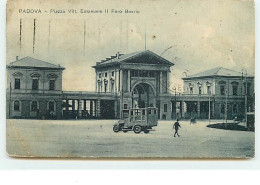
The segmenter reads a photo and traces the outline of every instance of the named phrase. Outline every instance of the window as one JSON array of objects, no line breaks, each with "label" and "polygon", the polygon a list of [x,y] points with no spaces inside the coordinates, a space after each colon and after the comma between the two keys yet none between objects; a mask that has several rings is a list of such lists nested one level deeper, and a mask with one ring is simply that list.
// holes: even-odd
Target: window
[{"label": "window", "polygon": [[49,85],[49,90],[55,90],[55,80],[50,80]]},{"label": "window", "polygon": [[200,96],[202,92],[202,88],[200,87],[199,87],[199,92]]},{"label": "window", "polygon": [[16,77],[15,82],[15,89],[20,89],[20,79],[17,79]]},{"label": "window", "polygon": [[114,76],[114,71],[112,71],[112,76]]},{"label": "window", "polygon": [[209,86],[207,86],[207,94],[211,94],[211,87]]},{"label": "window", "polygon": [[221,104],[221,113],[224,114],[225,112],[225,104]]},{"label": "window", "polygon": [[164,112],[167,112],[167,104],[164,104]]},{"label": "window", "polygon": [[49,104],[49,111],[54,111],[54,101],[50,101]]},{"label": "window", "polygon": [[100,79],[102,74],[100,73],[99,73],[99,77]]},{"label": "window", "polygon": [[104,84],[104,91],[107,92],[107,84]]},{"label": "window", "polygon": [[193,94],[193,87],[190,87],[190,94]]},{"label": "window", "polygon": [[31,111],[36,111],[37,109],[37,102],[36,101],[32,101],[31,106]]},{"label": "window", "polygon": [[105,77],[107,77],[107,73],[105,73]]},{"label": "window", "polygon": [[111,91],[113,94],[114,90],[114,83],[111,83]]},{"label": "window", "polygon": [[127,104],[124,104],[124,109],[127,109]]},{"label": "window", "polygon": [[238,86],[233,86],[233,95],[237,95],[238,90]]},{"label": "window", "polygon": [[142,115],[145,115],[145,110],[142,110]]},{"label": "window", "polygon": [[39,86],[39,80],[37,79],[33,79],[32,84],[32,89],[34,90],[38,90]]},{"label": "window", "polygon": [[98,92],[101,92],[101,83],[98,83]]},{"label": "window", "polygon": [[15,102],[14,100],[14,111],[20,111],[20,103],[17,99]]},{"label": "window", "polygon": [[220,93],[221,95],[225,95],[225,86],[220,86]]},{"label": "window", "polygon": [[233,104],[233,113],[237,113],[237,104]]}]

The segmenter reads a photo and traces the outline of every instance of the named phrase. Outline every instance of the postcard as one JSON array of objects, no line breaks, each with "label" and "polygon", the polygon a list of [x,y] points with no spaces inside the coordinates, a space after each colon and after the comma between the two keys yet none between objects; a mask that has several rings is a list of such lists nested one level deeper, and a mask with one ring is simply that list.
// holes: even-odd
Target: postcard
[{"label": "postcard", "polygon": [[8,156],[19,157],[94,158],[130,159],[215,158],[253,158],[255,154],[255,92],[254,88],[255,60],[255,13],[253,0],[127,0],[120,1],[110,0],[9,0],[7,4],[6,39],[6,59],[6,148]]}]

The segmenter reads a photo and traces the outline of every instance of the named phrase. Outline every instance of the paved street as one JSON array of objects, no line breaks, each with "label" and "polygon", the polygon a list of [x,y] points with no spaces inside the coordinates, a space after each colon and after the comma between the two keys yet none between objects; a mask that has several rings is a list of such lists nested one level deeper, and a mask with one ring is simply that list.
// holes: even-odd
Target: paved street
[{"label": "paved street", "polygon": [[184,157],[189,158],[206,157],[210,158],[215,157],[230,158],[235,157],[239,158],[244,157],[250,157],[254,156],[254,132],[225,130],[206,127],[209,121],[199,121],[194,125],[190,125],[188,121],[181,121],[180,123],[182,128],[179,131],[181,137],[175,138],[173,136],[174,132],[172,128],[173,121],[159,121],[158,126],[148,134],[143,133],[137,134],[131,131],[126,133],[120,132],[115,134],[112,130],[112,126],[117,120],[47,120],[7,120],[7,150],[9,154],[14,155],[28,156],[49,157],[133,157]]}]

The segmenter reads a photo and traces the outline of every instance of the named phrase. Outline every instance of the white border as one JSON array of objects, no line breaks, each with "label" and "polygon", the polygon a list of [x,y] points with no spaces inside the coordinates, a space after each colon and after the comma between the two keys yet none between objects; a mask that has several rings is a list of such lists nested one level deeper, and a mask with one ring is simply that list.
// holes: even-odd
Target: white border
[{"label": "white border", "polygon": [[[260,86],[256,83],[256,143],[255,142],[256,150],[256,158],[249,160],[191,160],[147,161],[140,160],[136,161],[129,160],[127,161],[114,161],[104,160],[100,161],[86,160],[47,160],[49,159],[42,160],[16,159],[8,157],[5,152],[5,116],[6,118],[5,111],[5,75],[6,35],[5,37],[6,11],[6,0],[0,0],[0,49],[0,59],[1,63],[0,68],[0,72],[1,76],[0,81],[0,169],[12,170],[17,169],[23,170],[27,169],[36,170],[46,170],[44,169],[53,170],[83,170],[81,169],[90,170],[135,170],[139,169],[146,170],[150,170],[154,169],[161,170],[184,170],[182,169],[217,170],[231,169],[233,170],[260,169],[260,160],[259,143],[260,139],[259,124],[259,99],[258,95],[260,91]],[[260,61],[260,49],[259,45],[260,37],[259,35],[260,31],[260,1],[255,1],[256,9],[256,48],[256,56],[255,60],[256,74],[256,82],[259,80],[260,72],[260,65],[258,61]],[[121,181],[124,185],[128,180]],[[176,180],[173,176],[172,182]],[[212,178],[210,184],[214,183]]]}]

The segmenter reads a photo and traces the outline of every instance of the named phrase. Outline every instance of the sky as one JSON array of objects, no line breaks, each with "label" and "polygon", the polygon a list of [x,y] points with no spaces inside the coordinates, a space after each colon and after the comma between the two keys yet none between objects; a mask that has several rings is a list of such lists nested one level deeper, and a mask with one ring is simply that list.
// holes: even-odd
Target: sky
[{"label": "sky", "polygon": [[[83,1],[79,0],[74,1],[68,0],[44,0],[36,2],[31,0],[10,0],[7,6],[7,64],[14,61],[17,55],[21,58],[29,56],[49,62],[60,65],[66,68],[63,73],[63,90],[95,91],[95,71],[92,67],[98,62],[117,53],[130,53],[140,51],[147,49],[176,64],[171,69],[171,88],[176,85],[182,85],[181,78],[185,76],[184,72],[190,75],[209,69],[217,67],[223,67],[239,71],[246,69],[248,74],[254,75],[255,36],[254,17],[254,4],[252,0],[144,0],[124,0],[120,1],[110,0],[101,0],[97,1],[87,0]],[[19,13],[19,10],[40,9],[42,13]],[[80,9],[89,10],[101,10],[103,13],[80,13]],[[140,13],[128,14],[124,13],[125,9],[138,11]],[[33,46],[34,18],[36,19],[34,51]],[[51,13],[51,10],[64,10],[66,13]],[[69,13],[67,9],[75,9],[79,13]],[[20,19],[22,23],[21,38],[21,48],[20,45]],[[112,13],[112,9],[124,11],[122,13]],[[109,9],[109,13],[104,13],[105,9]]]}]

